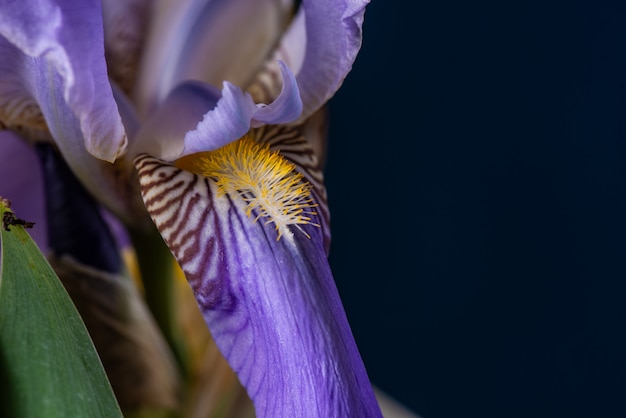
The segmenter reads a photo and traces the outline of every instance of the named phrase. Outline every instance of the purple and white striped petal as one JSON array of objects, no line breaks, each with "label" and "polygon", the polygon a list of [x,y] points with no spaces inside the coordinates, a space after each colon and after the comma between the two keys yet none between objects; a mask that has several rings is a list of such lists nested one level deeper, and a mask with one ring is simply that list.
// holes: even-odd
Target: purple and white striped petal
[{"label": "purple and white striped petal", "polygon": [[255,405],[257,417],[378,417],[382,416],[347,321],[326,257],[319,228],[303,226],[310,238],[298,231],[277,240],[275,229],[261,220],[255,222],[245,214],[247,203],[238,195],[220,194],[213,180],[184,171],[146,155],[140,155],[136,160],[144,200],[151,217],[181,266],[193,290],[206,322],[219,348],[238,375]]}]

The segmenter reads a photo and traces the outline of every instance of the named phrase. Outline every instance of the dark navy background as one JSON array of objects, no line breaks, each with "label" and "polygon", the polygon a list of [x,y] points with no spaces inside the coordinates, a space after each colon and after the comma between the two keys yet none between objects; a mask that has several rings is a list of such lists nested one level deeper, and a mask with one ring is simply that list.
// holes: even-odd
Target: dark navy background
[{"label": "dark navy background", "polygon": [[521,2],[373,0],[366,13],[363,48],[351,73],[331,104],[331,126],[327,175],[334,236],[330,261],[359,347],[373,382],[425,418],[470,417],[626,417],[626,1]]}]

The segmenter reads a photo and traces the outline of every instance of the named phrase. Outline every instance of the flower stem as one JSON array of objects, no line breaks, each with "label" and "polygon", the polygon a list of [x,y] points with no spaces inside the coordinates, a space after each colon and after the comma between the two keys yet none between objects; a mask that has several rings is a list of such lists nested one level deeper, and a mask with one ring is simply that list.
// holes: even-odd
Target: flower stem
[{"label": "flower stem", "polygon": [[175,264],[173,256],[156,229],[149,231],[130,231],[130,235],[135,251],[145,295],[146,302],[171,349],[179,366],[183,378],[189,374],[186,345],[179,326],[176,307]]}]

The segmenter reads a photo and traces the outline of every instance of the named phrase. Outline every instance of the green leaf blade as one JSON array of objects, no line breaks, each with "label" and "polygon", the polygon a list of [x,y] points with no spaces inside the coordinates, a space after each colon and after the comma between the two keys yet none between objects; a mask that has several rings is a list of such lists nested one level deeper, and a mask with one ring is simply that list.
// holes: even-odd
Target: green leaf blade
[{"label": "green leaf blade", "polygon": [[[9,231],[2,227],[0,243],[1,254],[0,263],[0,416],[23,417],[107,417],[123,417],[90,337],[72,301],[48,263],[30,237],[21,226],[11,225]],[[0,200],[0,218],[7,209]]]}]

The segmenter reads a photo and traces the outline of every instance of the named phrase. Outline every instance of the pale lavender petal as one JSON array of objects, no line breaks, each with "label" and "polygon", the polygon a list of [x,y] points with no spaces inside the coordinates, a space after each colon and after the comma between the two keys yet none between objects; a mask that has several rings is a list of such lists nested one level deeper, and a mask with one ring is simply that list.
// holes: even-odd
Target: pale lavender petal
[{"label": "pale lavender petal", "polygon": [[[108,79],[104,52],[101,7],[99,1],[93,0],[53,1],[49,0],[29,1],[0,0],[0,60],[1,64],[0,83],[4,94],[9,82],[19,81],[12,92],[10,100],[17,101],[24,100],[39,106],[53,136],[68,159],[81,158],[79,148],[86,149],[97,158],[111,162],[125,150],[126,137]],[[11,120],[3,122],[11,126]]]},{"label": "pale lavender petal", "polygon": [[249,94],[242,92],[240,88],[226,81],[221,96],[214,109],[205,114],[203,119],[196,128],[185,135],[183,155],[216,149],[241,137],[249,130],[251,121],[258,109]]},{"label": "pale lavender petal", "polygon": [[0,196],[7,199],[11,202],[11,207],[16,216],[30,222],[35,222],[34,228],[26,229],[42,251],[47,253],[48,245],[48,237],[45,206],[43,175],[37,154],[33,147],[29,145],[16,135],[8,131],[0,131]]},{"label": "pale lavender petal", "polygon": [[255,222],[245,215],[246,204],[240,196],[219,195],[213,181],[178,169],[143,154],[136,159],[144,200],[154,222],[185,272],[205,319],[218,346],[243,383],[255,405],[257,417],[382,417],[365,369],[349,327],[323,248],[321,233],[318,228],[303,226],[310,238],[298,231],[277,241],[275,229],[261,220]]},{"label": "pale lavender petal", "polygon": [[[53,138],[64,158],[89,191],[109,209],[125,221],[137,224],[145,222],[145,210],[130,176],[132,165],[125,167],[119,156],[126,146],[127,140],[122,120],[108,80],[104,53],[100,1],[61,1],[57,3],[47,1],[27,2],[0,0],[0,118],[8,118],[0,121],[11,128],[22,129],[31,136],[29,121],[37,121],[37,114],[42,121],[37,139]],[[19,118],[22,113],[30,114],[30,118]],[[117,158],[117,163],[113,166],[108,162]],[[133,118],[124,117],[126,122]]]},{"label": "pale lavender petal", "polygon": [[362,42],[362,26],[365,8],[370,0],[302,0],[302,6],[304,13],[304,21],[296,19],[294,25],[304,25],[306,32],[305,36],[296,28],[289,31],[282,43],[282,48],[286,49],[286,55],[296,56],[301,53],[298,49],[305,48],[304,59],[301,69],[297,74],[297,78],[304,106],[303,118],[307,117],[318,109],[334,95],[351,69]]},{"label": "pale lavender petal", "polygon": [[251,125],[254,127],[264,124],[273,124],[290,122],[295,120],[302,114],[302,104],[298,87],[295,76],[283,62],[279,62],[283,83],[281,92],[277,98],[270,104],[266,106],[260,107],[258,111],[254,114],[254,119]]},{"label": "pale lavender petal", "polygon": [[215,107],[222,94],[219,90],[205,83],[193,81],[187,81],[176,87],[162,104],[151,115],[143,125],[129,146],[128,154],[131,158],[140,153],[146,153],[157,156],[164,160],[171,161],[179,157],[183,151],[185,134],[195,128],[206,113]]},{"label": "pale lavender petal", "polygon": [[286,65],[281,65],[281,71],[284,78],[282,91],[278,98],[268,105],[256,105],[250,95],[231,83],[225,82],[221,97],[214,109],[208,112],[194,130],[187,133],[184,138],[184,149],[181,156],[187,155],[199,152],[214,150],[242,137],[253,126],[259,126],[265,123],[287,123],[296,120],[300,114],[302,107],[298,88],[293,75]]},{"label": "pale lavender petal", "polygon": [[175,86],[186,80],[203,81],[218,87],[225,81],[241,86],[247,85],[277,43],[289,21],[292,10],[291,1],[264,0],[184,0],[161,2],[155,9],[135,97],[142,115],[149,115]]}]

